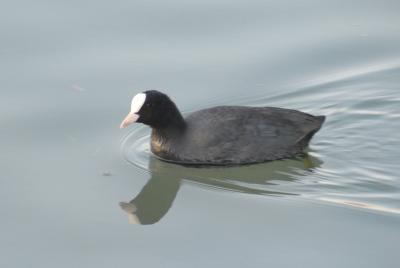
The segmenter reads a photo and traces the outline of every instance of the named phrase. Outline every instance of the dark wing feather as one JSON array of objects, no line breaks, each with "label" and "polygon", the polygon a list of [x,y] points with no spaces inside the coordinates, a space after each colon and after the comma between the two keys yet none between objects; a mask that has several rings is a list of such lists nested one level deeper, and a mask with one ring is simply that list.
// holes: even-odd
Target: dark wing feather
[{"label": "dark wing feather", "polygon": [[178,161],[190,163],[219,164],[233,164],[254,163],[290,157],[299,152],[307,145],[310,139],[321,126],[324,118],[314,116],[294,110],[269,107],[258,108],[254,107],[230,106],[221,106],[195,112],[187,117],[188,130],[185,138],[170,148],[176,148],[176,152],[171,152]]}]

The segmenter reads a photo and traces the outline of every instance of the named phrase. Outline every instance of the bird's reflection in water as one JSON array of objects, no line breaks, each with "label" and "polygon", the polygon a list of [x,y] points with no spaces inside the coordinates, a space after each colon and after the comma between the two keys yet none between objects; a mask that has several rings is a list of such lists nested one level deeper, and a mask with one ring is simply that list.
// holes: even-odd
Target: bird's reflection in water
[{"label": "bird's reflection in water", "polygon": [[295,159],[291,159],[252,165],[228,167],[203,167],[183,166],[165,162],[150,156],[149,169],[152,176],[137,196],[129,202],[120,202],[121,208],[128,214],[129,222],[131,223],[147,225],[156,223],[168,212],[176,196],[181,184],[182,180],[195,182],[207,186],[232,191],[262,195],[296,195],[293,193],[287,193],[267,190],[268,186],[279,184],[279,181],[291,181],[301,176],[306,174],[323,163],[315,158],[308,155]]}]

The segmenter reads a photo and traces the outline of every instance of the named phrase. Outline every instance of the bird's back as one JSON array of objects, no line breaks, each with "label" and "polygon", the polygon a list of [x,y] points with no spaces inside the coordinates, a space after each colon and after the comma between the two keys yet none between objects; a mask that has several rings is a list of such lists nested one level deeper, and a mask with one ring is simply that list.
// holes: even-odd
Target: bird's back
[{"label": "bird's back", "polygon": [[302,151],[312,137],[320,128],[325,118],[321,116],[314,116],[294,110],[270,107],[219,106],[194,112],[185,119],[188,128],[180,140],[171,140],[172,144],[168,144],[169,160],[190,164],[211,164],[218,165],[255,163],[290,157]]}]

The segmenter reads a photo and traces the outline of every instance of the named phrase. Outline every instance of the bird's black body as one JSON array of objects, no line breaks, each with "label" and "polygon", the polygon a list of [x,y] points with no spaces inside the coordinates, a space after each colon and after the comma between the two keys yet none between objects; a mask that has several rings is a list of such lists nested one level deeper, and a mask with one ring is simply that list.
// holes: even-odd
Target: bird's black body
[{"label": "bird's black body", "polygon": [[174,103],[164,94],[157,91],[145,91],[147,97],[142,109],[138,113],[140,117],[138,121],[147,124],[152,127],[151,142],[151,151],[161,159],[184,164],[211,165],[233,165],[257,163],[273,160],[293,157],[297,154],[302,152],[314,134],[318,131],[325,120],[325,116],[315,116],[294,110],[269,107],[221,106],[197,111],[183,118]]}]

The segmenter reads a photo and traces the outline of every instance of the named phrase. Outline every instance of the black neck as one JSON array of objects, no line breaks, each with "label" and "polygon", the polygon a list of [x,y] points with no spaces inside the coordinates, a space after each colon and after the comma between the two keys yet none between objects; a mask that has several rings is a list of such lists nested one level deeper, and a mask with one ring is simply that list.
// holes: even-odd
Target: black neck
[{"label": "black neck", "polygon": [[186,123],[183,117],[176,106],[172,101],[170,106],[161,116],[160,120],[157,120],[157,123],[151,126],[153,130],[153,134],[161,138],[177,137],[185,131],[186,127]]}]

